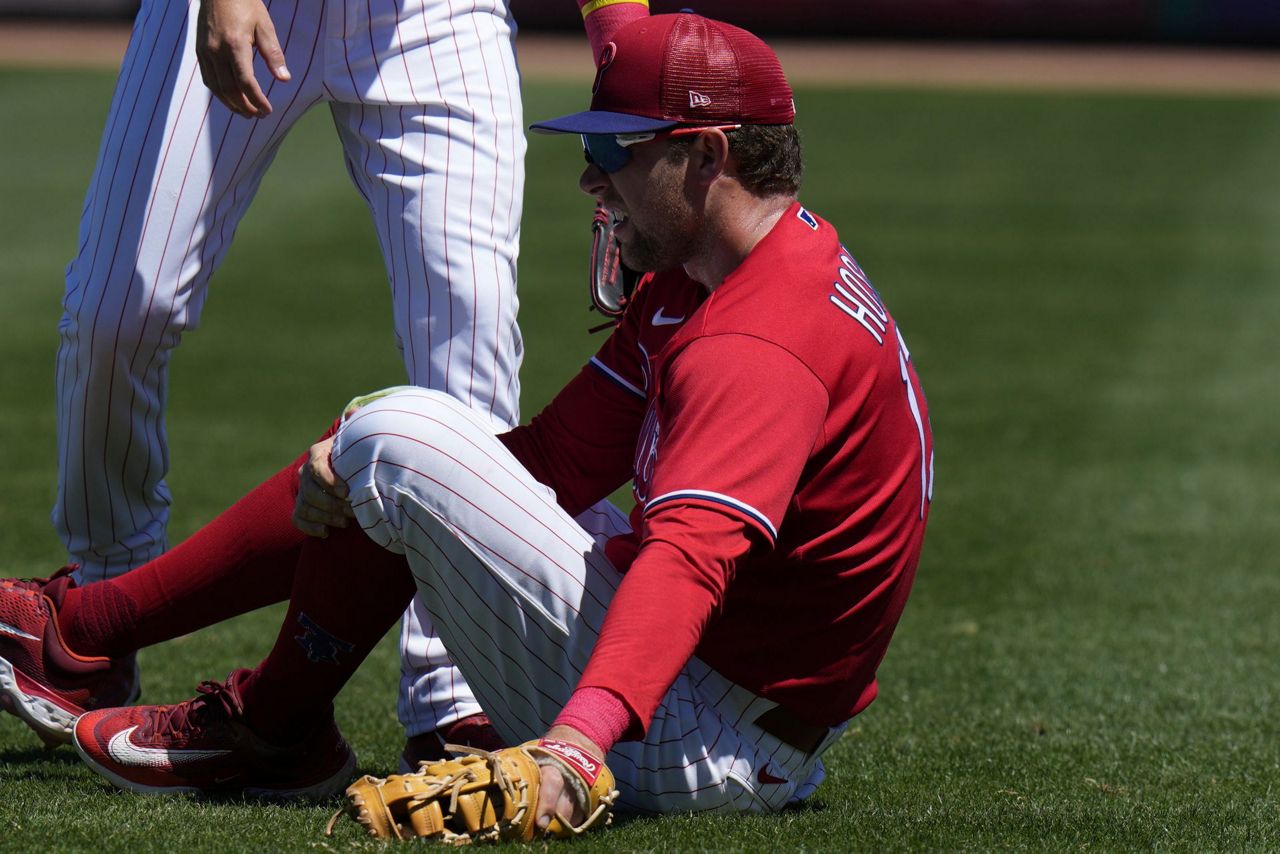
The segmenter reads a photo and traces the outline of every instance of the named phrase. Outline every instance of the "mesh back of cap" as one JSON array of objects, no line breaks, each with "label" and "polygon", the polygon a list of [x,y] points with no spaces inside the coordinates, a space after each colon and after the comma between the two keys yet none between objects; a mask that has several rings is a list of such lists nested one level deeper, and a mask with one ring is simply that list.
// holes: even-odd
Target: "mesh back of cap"
[{"label": "mesh back of cap", "polygon": [[783,124],[793,121],[792,94],[775,55],[764,43],[746,31],[723,23],[685,14],[671,29],[663,58],[662,109],[668,117],[691,123],[734,123]]}]

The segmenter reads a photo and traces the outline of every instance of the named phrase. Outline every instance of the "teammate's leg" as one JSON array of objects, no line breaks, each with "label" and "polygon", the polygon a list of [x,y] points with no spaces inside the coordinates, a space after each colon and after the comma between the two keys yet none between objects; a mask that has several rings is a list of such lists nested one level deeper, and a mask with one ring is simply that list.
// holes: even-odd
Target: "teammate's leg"
[{"label": "teammate's leg", "polygon": [[300,0],[273,0],[270,6],[294,79],[285,86],[261,74],[275,109],[270,117],[256,121],[237,117],[213,100],[201,81],[193,50],[195,4],[143,0],[121,71],[83,211],[77,257],[68,265],[57,372],[59,488],[52,518],[84,582],[113,576],[158,556],[164,549],[169,496],[164,480],[168,464],[164,419],[168,357],[183,332],[196,326],[210,275],[222,259],[238,223],[288,127],[322,95],[320,69],[312,60],[322,28],[320,7]]},{"label": "teammate's leg", "polygon": [[432,625],[430,617],[419,598],[415,595],[402,616],[399,635],[401,670],[397,709],[398,718],[407,736],[399,767],[402,772],[413,771],[421,761],[443,757],[445,743],[460,743],[461,736],[451,731],[460,721],[463,727],[484,726],[484,731],[477,730],[479,742],[472,738],[467,742],[490,749],[502,746],[502,740],[487,723],[488,719],[460,670],[454,665]]},{"label": "teammate's leg", "polygon": [[115,658],[289,598],[294,585],[294,572],[308,537],[293,526],[291,517],[298,486],[298,468],[308,457],[304,454],[296,458],[174,548],[123,576],[69,589],[59,595],[57,614],[63,639],[75,654]]},{"label": "teammate's leg", "polygon": [[524,137],[510,21],[491,13],[471,12],[450,20],[441,4],[428,4],[426,29],[443,28],[443,32],[380,67],[378,80],[359,93],[364,103],[333,103],[333,112],[353,180],[370,208],[391,283],[396,336],[411,384],[445,391],[505,428],[519,422],[518,370],[523,348],[517,324],[516,269],[523,186]]},{"label": "teammate's leg", "polygon": [[66,568],[49,579],[26,581],[0,579],[0,620],[9,630],[0,633],[0,707],[19,715],[47,744],[68,742],[75,719],[87,710],[133,703],[126,690],[136,678],[132,655],[136,649],[187,633],[235,615],[288,598],[304,537],[291,523],[298,469],[305,455],[282,469],[176,548],[122,576],[82,586],[75,585]]},{"label": "teammate's leg", "polygon": [[[334,103],[334,118],[345,146],[349,170],[373,216],[391,283],[396,335],[411,383],[446,391],[492,419],[496,426],[513,426],[518,420],[518,369],[523,349],[516,321],[515,271],[522,197],[524,141],[513,41],[514,24],[500,7],[455,13],[450,6],[403,4],[398,22],[349,20],[345,43],[355,54],[355,67],[369,44],[380,54],[376,75],[333,82],[335,92],[362,103]],[[399,714],[410,740],[480,711],[458,670],[451,665],[420,603],[406,611],[401,630],[402,675]]]},{"label": "teammate's leg", "polygon": [[[363,408],[341,427],[332,453],[335,470],[346,480],[357,517],[373,541],[406,555],[422,599],[448,650],[503,736],[515,742],[539,736],[549,727],[572,692],[585,665],[620,577],[603,554],[603,542],[623,525],[622,515],[589,511],[579,519],[596,529],[590,533],[560,509],[549,489],[535,481],[491,434],[485,421],[450,398],[429,390],[396,392]],[[643,741],[617,744],[608,758],[627,807],[651,811],[778,808],[820,779],[816,754],[803,754],[761,731],[753,721],[774,706],[693,659],[682,671],[660,707]]]}]

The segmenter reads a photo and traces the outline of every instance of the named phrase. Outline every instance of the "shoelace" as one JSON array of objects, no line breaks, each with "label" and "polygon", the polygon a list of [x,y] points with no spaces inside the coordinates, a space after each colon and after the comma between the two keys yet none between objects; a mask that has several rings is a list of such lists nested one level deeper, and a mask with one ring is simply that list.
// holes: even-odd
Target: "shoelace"
[{"label": "shoelace", "polygon": [[41,594],[46,586],[55,579],[68,575],[79,568],[79,564],[68,564],[47,578],[33,578],[28,580],[18,579],[0,579],[0,589],[14,590],[28,595]]},{"label": "shoelace", "polygon": [[243,716],[243,703],[238,692],[231,685],[232,676],[225,682],[204,681],[197,688],[198,697],[176,705],[162,708],[150,728],[153,733],[163,736],[191,736],[209,728],[224,724]]},{"label": "shoelace", "polygon": [[0,580],[0,589],[8,591],[14,591],[26,595],[38,595],[44,586],[44,579],[23,580],[11,579]]}]

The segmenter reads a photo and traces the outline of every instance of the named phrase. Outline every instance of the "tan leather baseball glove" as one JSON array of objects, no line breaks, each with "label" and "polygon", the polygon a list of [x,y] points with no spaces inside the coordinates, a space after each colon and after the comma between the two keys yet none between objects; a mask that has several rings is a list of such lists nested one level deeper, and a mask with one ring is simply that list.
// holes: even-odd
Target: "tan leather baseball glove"
[{"label": "tan leather baseball glove", "polygon": [[[492,752],[449,744],[445,749],[462,755],[452,760],[423,764],[418,772],[381,778],[366,775],[345,790],[350,803],[330,820],[326,833],[331,833],[335,822],[344,812],[365,827],[371,837],[396,839],[427,838],[458,845],[482,841],[528,841],[543,835],[564,838],[578,835],[594,827],[607,825],[612,819],[612,807],[618,795],[610,769],[576,746],[562,741],[541,740]],[[555,763],[574,792],[586,818],[574,827],[566,817],[555,816],[544,832],[534,825],[540,785],[540,764]]]}]

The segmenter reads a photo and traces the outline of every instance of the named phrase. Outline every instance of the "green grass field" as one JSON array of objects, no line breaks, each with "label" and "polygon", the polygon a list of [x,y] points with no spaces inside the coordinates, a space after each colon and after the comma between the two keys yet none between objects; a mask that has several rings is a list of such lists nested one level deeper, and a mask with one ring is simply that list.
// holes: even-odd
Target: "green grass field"
[{"label": "green grass field", "polygon": [[[882,695],[828,755],[829,779],[808,806],[776,816],[637,819],[575,844],[575,850],[1275,850],[1280,847],[1280,558],[1276,557],[1280,511],[1280,100],[855,90],[822,88],[797,93],[810,173],[803,201],[834,222],[901,322],[929,396],[937,445],[936,501],[916,589],[881,673]],[[316,111],[289,140],[214,283],[202,328],[187,338],[171,366],[173,536],[180,539],[301,448],[354,393],[401,381],[380,260],[363,207],[346,178],[328,116]],[[113,82],[110,74],[0,71],[5,133],[0,134],[0,502],[0,565],[6,575],[48,574],[63,558],[46,518],[54,496],[53,364],[63,267],[74,250],[79,212]],[[375,848],[348,823],[327,843],[319,834],[330,808],[147,799],[111,791],[67,749],[46,753],[14,717],[0,716],[0,850],[247,851]],[[595,348],[583,285],[590,203],[575,190],[580,157],[569,140],[532,138],[521,266],[525,415],[532,415]],[[142,653],[146,701],[188,698],[197,682],[259,660],[274,637],[280,611],[270,609]],[[338,719],[371,773],[392,769],[401,739],[394,715],[395,649],[385,642],[339,700]],[[578,107],[578,90],[527,83],[527,119]]]}]

